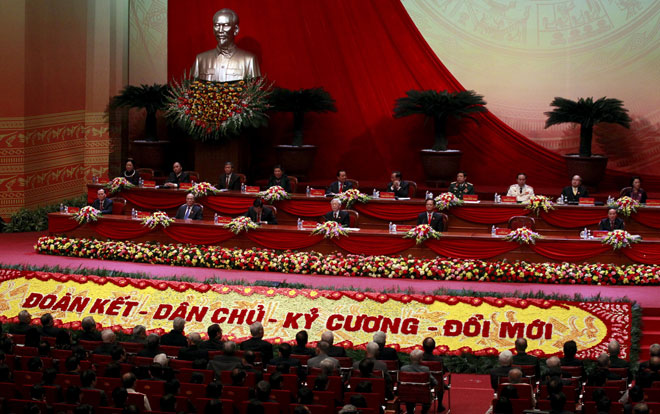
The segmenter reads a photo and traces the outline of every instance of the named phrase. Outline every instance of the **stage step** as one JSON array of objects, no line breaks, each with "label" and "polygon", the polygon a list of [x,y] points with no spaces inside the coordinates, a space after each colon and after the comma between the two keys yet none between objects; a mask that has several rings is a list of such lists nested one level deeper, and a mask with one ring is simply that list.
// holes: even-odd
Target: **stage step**
[{"label": "stage step", "polygon": [[651,307],[643,308],[642,321],[642,337],[640,343],[640,360],[648,360],[649,348],[652,344],[660,343],[660,308]]},{"label": "stage step", "polygon": [[643,316],[642,319],[642,329],[645,333],[653,331],[660,331],[660,316],[655,316],[649,317]]}]

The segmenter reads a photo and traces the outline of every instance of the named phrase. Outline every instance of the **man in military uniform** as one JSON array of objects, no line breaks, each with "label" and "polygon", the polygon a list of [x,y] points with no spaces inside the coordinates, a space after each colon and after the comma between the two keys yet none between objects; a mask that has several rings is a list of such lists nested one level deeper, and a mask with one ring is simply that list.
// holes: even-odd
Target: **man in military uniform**
[{"label": "man in military uniform", "polygon": [[453,194],[459,199],[463,199],[463,195],[471,195],[475,194],[474,187],[471,183],[467,182],[467,176],[465,172],[459,171],[457,174],[457,179],[450,184],[448,191]]}]

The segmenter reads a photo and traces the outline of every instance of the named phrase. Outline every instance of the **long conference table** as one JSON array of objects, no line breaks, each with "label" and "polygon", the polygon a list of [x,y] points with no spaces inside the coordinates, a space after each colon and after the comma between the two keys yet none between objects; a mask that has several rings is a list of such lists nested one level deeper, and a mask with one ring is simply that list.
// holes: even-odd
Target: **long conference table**
[{"label": "long conference table", "polygon": [[[536,220],[536,230],[543,235],[562,236],[570,237],[579,235],[580,230],[586,227],[592,230],[597,230],[599,221],[607,216],[607,207],[601,206],[556,205],[555,209],[548,212],[541,212],[538,217],[524,206],[520,204],[495,203],[491,201],[482,200],[477,203],[467,203],[444,211],[449,217],[448,228],[451,233],[457,232],[490,234],[491,226],[506,227],[508,220],[514,216],[530,216]],[[352,208],[359,213],[359,227],[363,229],[376,229],[387,230],[390,221],[396,224],[415,225],[419,214],[424,211],[424,198],[406,200],[372,199],[367,203],[355,203]],[[133,208],[143,211],[165,211],[171,216],[175,216],[177,208],[185,203],[186,190],[157,189],[136,187],[111,195],[124,198],[127,203],[123,214],[129,214]],[[309,197],[303,194],[292,194],[291,199],[275,202],[278,224],[295,225],[299,217],[305,220],[317,220],[330,210],[330,198],[322,197]],[[204,206],[204,219],[212,220],[215,213],[226,216],[235,216],[244,214],[254,201],[256,194],[242,193],[238,191],[229,191],[201,198],[196,201]],[[660,207],[642,206],[631,217],[626,219],[626,229],[632,234],[638,234],[645,238],[658,237],[660,230]],[[99,184],[88,184],[88,200],[90,204],[96,198],[97,190],[103,186]]]}]

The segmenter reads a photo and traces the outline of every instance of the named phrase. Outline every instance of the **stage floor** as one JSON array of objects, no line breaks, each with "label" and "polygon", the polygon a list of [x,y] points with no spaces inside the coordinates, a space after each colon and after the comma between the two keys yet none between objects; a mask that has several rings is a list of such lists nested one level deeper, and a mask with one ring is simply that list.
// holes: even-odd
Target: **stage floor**
[{"label": "stage floor", "polygon": [[377,290],[396,290],[420,293],[431,292],[438,289],[467,290],[507,293],[520,292],[543,292],[547,294],[555,293],[571,296],[578,293],[586,297],[601,296],[612,299],[626,297],[636,301],[643,307],[656,307],[660,286],[610,286],[570,285],[549,285],[514,283],[441,281],[395,279],[377,279],[366,277],[321,276],[233,270],[221,270],[202,268],[182,267],[90,259],[81,259],[37,254],[33,249],[38,238],[48,232],[30,232],[28,233],[0,233],[0,265],[58,266],[68,268],[103,269],[135,273],[144,273],[157,277],[189,277],[201,281],[211,278],[250,282],[261,281],[269,281],[293,283],[300,283],[317,288],[329,288],[336,290],[351,288]]}]

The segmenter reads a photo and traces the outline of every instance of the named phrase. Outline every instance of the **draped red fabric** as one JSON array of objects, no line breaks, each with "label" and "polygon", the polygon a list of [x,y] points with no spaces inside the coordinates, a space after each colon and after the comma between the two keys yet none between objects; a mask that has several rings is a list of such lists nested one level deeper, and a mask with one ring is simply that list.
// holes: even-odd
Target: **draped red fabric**
[{"label": "draped red fabric", "polygon": [[227,214],[237,215],[246,213],[248,209],[253,204],[255,197],[231,197],[211,196],[202,198],[200,201],[204,206],[207,206],[215,211]]},{"label": "draped red fabric", "polygon": [[169,209],[181,206],[185,201],[186,192],[178,192],[166,191],[160,192],[154,191],[144,192],[132,191],[123,191],[118,194],[129,202],[137,206],[153,210]]},{"label": "draped red fabric", "polygon": [[72,216],[54,216],[49,216],[48,227],[49,233],[53,234],[57,234],[67,232],[76,229],[79,225],[76,221],[71,219]]},{"label": "draped red fabric", "polygon": [[100,220],[97,222],[90,223],[91,227],[100,235],[107,238],[119,240],[123,240],[141,237],[151,231],[151,229],[142,225],[140,220],[105,221]]},{"label": "draped red fabric", "polygon": [[636,213],[631,216],[634,220],[646,226],[658,229],[660,229],[660,213],[656,210],[650,210],[638,209]]},{"label": "draped red fabric", "polygon": [[565,228],[579,228],[587,226],[591,226],[600,222],[600,220],[606,217],[607,215],[605,210],[584,209],[576,208],[561,208],[546,212],[541,211],[540,216],[548,223],[555,226]]},{"label": "draped red fabric", "polygon": [[467,242],[459,240],[444,239],[442,238],[438,240],[426,240],[425,245],[439,255],[453,258],[472,259],[487,259],[502,254],[506,253],[519,247],[515,243],[507,242],[500,239],[484,240],[471,240]]},{"label": "draped red fabric", "polygon": [[306,248],[310,247],[320,242],[323,238],[321,235],[312,235],[308,233],[298,232],[279,232],[275,234],[271,233],[248,232],[247,237],[259,245],[267,248],[281,250],[292,250]]},{"label": "draped red fabric", "polygon": [[218,226],[208,229],[208,231],[202,231],[197,227],[187,226],[189,225],[175,223],[164,229],[164,232],[173,239],[181,243],[192,244],[199,244],[204,245],[221,243],[234,237],[234,234],[228,230]]},{"label": "draped red fabric", "polygon": [[660,263],[660,249],[653,245],[647,245],[635,244],[630,248],[625,248],[621,250],[623,254],[632,260],[636,262],[648,264],[656,264]]},{"label": "draped red fabric", "polygon": [[540,255],[556,260],[567,261],[580,261],[585,260],[591,257],[608,251],[612,248],[606,245],[590,243],[586,244],[579,241],[568,241],[564,242],[555,240],[549,241],[539,240],[536,244],[529,247]]},{"label": "draped red fabric", "polygon": [[463,206],[451,209],[451,214],[461,219],[469,222],[487,224],[491,224],[506,223],[511,217],[525,215],[529,214],[529,211],[520,206],[502,207],[491,206],[487,208],[479,207],[472,207],[468,204],[464,204]]},{"label": "draped red fabric", "polygon": [[363,204],[357,203],[352,207],[361,214],[365,214],[387,221],[404,221],[416,219],[420,213],[424,212],[424,208],[418,204],[381,204],[373,203]]},{"label": "draped red fabric", "polygon": [[322,216],[331,210],[329,199],[318,199],[302,200],[296,199],[298,200],[286,200],[276,203],[277,208],[282,210],[294,216],[305,217],[318,217]]},{"label": "draped red fabric", "polygon": [[337,246],[353,254],[374,255],[387,255],[394,254],[413,247],[415,243],[414,239],[400,239],[389,237],[370,236],[360,235],[359,239],[349,235],[349,237],[343,237],[332,239]]}]

